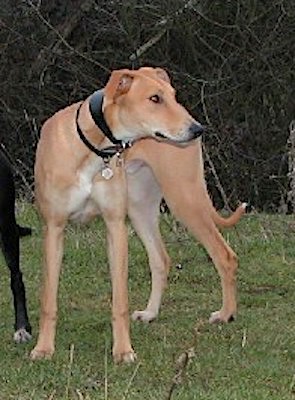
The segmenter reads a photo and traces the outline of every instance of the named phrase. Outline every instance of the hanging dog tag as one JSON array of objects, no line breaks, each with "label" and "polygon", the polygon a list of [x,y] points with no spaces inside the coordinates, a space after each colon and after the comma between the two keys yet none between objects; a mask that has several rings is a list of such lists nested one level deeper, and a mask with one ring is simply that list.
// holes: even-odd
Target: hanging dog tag
[{"label": "hanging dog tag", "polygon": [[102,177],[107,180],[111,179],[113,176],[114,175],[112,170],[109,166],[105,165],[101,172]]}]

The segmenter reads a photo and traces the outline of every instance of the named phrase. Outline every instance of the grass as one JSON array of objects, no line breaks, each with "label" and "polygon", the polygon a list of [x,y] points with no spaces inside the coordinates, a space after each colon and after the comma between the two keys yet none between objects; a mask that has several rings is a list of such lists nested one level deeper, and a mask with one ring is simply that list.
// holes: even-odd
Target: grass
[{"label": "grass", "polygon": [[[162,217],[162,228],[173,265],[159,318],[150,325],[132,323],[131,332],[133,345],[138,355],[138,361],[132,365],[114,365],[111,357],[110,284],[105,246],[104,226],[98,221],[86,226],[69,226],[59,293],[59,317],[55,355],[51,361],[31,362],[28,355],[35,342],[38,328],[39,294],[41,271],[41,226],[33,207],[20,204],[18,221],[34,228],[33,236],[22,241],[22,267],[26,284],[29,310],[34,332],[34,342],[26,345],[15,345],[12,340],[13,314],[8,273],[0,256],[2,271],[0,281],[1,292],[0,305],[1,314],[0,327],[1,342],[0,351],[0,399],[39,400],[43,399],[112,400],[170,400],[194,400],[295,399],[295,320],[294,316],[295,292],[295,227],[294,216],[262,215],[247,215],[236,229],[224,232],[224,236],[239,255],[240,263],[238,278],[239,312],[237,321],[229,325],[211,326],[207,322],[210,312],[219,308],[221,297],[219,279],[204,250],[181,228],[173,229],[174,223],[169,217]],[[145,306],[149,292],[149,275],[146,256],[140,242],[130,229],[130,274],[129,287],[131,311]],[[175,268],[179,262],[182,268]]]}]

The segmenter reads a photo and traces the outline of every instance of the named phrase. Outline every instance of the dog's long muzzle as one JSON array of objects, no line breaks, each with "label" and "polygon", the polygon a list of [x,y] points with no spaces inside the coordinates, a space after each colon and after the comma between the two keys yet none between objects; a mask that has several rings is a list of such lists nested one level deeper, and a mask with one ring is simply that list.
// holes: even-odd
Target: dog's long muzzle
[{"label": "dog's long muzzle", "polygon": [[200,123],[194,122],[190,125],[189,130],[189,139],[191,140],[195,139],[199,137],[203,134],[204,130],[204,128]]},{"label": "dog's long muzzle", "polygon": [[179,144],[185,144],[201,136],[204,131],[204,127],[199,123],[195,121],[190,124],[182,134],[178,136],[171,136],[163,133],[159,131],[154,132],[155,137],[161,140],[172,142]]}]

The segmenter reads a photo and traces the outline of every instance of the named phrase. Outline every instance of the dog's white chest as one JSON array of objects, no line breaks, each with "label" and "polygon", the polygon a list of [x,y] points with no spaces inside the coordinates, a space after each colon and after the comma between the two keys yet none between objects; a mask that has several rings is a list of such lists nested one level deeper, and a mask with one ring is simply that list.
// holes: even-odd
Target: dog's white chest
[{"label": "dog's white chest", "polygon": [[77,175],[76,184],[70,190],[68,206],[68,210],[70,215],[70,219],[83,222],[88,220],[92,217],[100,213],[98,202],[95,197],[94,192],[94,186],[98,184],[99,179],[104,166],[104,162],[98,158],[92,161],[78,171]]}]

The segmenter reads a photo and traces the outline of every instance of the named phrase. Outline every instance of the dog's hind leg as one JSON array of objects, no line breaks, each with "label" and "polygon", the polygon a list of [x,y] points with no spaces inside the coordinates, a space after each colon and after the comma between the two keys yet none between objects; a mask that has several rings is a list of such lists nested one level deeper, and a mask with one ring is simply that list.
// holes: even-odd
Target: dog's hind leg
[{"label": "dog's hind leg", "polygon": [[18,343],[23,343],[29,341],[31,338],[31,326],[29,322],[26,304],[26,299],[25,288],[22,277],[22,273],[19,266],[19,235],[17,225],[10,220],[8,221],[6,217],[1,217],[0,226],[3,252],[10,271],[10,280],[15,312],[15,322],[14,329],[15,327],[14,340]]},{"label": "dog's hind leg", "polygon": [[20,343],[28,341],[31,337],[31,328],[28,317],[26,305],[26,299],[25,288],[20,269],[19,238],[20,236],[19,227],[16,223],[15,216],[15,191],[13,175],[9,164],[0,151],[0,186],[1,190],[0,195],[0,242],[6,262],[10,271],[10,279],[14,305],[15,315],[15,329],[14,338],[15,342]]},{"label": "dog's hind leg", "polygon": [[148,166],[139,165],[136,170],[134,162],[129,166],[128,181],[128,214],[135,230],[142,241],[147,251],[151,273],[152,283],[151,294],[146,309],[142,311],[135,311],[131,317],[135,320],[140,320],[148,323],[157,317],[160,308],[162,295],[167,283],[167,278],[170,267],[170,259],[168,255],[160,233],[158,219],[159,215],[160,203],[162,196],[161,192],[152,172]]},{"label": "dog's hind leg", "polygon": [[196,237],[204,246],[208,252],[220,276],[221,280],[223,299],[222,306],[220,310],[212,314],[210,320],[212,322],[225,322],[230,320],[236,315],[236,280],[237,258],[235,254],[225,241],[219,232],[212,216],[212,206],[208,199],[207,189],[204,179],[204,172],[200,142],[197,142],[183,149],[159,143],[147,142],[149,145],[138,147],[137,157],[145,161],[152,169],[168,206],[171,211]]},{"label": "dog's hind leg", "polygon": [[63,248],[65,221],[63,218],[51,218],[50,223],[49,220],[44,228],[44,251],[43,284],[41,300],[41,314],[39,328],[39,334],[37,343],[31,354],[31,359],[48,358],[53,355],[55,346],[55,339],[57,316],[57,304],[58,284],[63,252]]},{"label": "dog's hind leg", "polygon": [[222,308],[218,311],[212,313],[210,319],[210,323],[221,322],[228,322],[235,318],[237,309],[236,298],[236,272],[238,264],[237,257],[231,248],[227,244],[215,226],[211,221],[203,217],[199,209],[199,214],[190,220],[184,219],[185,224],[204,246],[208,252],[220,276],[222,289]]},{"label": "dog's hind leg", "polygon": [[171,190],[165,194],[165,199],[174,215],[190,230],[203,245],[206,249],[212,260],[219,274],[221,281],[223,299],[222,308],[218,311],[211,314],[210,322],[227,322],[231,320],[235,317],[237,308],[236,301],[236,283],[237,257],[233,251],[228,245],[223,238],[210,215],[210,210],[207,206],[201,190],[197,192],[194,187],[196,185],[189,185],[187,183],[186,187],[178,187],[179,191]]}]

